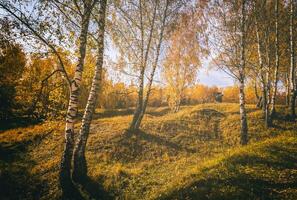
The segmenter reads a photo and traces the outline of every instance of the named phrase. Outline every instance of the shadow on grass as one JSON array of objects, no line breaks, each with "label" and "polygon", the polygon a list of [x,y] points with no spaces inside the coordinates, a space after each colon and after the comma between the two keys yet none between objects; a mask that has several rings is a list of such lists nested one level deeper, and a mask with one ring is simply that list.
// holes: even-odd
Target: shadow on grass
[{"label": "shadow on grass", "polygon": [[266,156],[244,154],[239,156],[233,156],[225,160],[223,165],[215,166],[210,169],[206,169],[202,171],[202,175],[204,178],[192,183],[184,188],[172,192],[165,197],[159,199],[242,199],[296,199],[297,195],[297,173],[292,173],[297,167],[297,148],[296,144],[287,144],[287,146],[283,146],[279,145],[271,145],[261,148],[261,153]]},{"label": "shadow on grass", "polygon": [[194,117],[196,114],[196,117],[202,116],[203,117],[216,117],[221,118],[225,117],[225,114],[214,109],[200,109],[202,110],[194,111],[190,114],[193,115],[194,113]]},{"label": "shadow on grass", "polygon": [[168,139],[162,138],[162,137],[158,135],[152,134],[147,133],[141,130],[139,130],[136,134],[139,139],[142,139],[152,143],[157,143],[155,144],[166,146],[166,147],[174,149],[178,151],[185,151],[189,153],[195,153],[195,150],[184,147],[178,144],[167,140]]},{"label": "shadow on grass", "polygon": [[109,200],[113,199],[112,195],[105,190],[99,182],[97,182],[89,177],[87,177],[89,176],[85,177],[81,183],[82,185],[83,190],[89,195],[89,198],[99,200]]},{"label": "shadow on grass", "polygon": [[[41,180],[37,177],[33,177],[30,172],[31,166],[36,165],[36,163],[19,151],[18,155],[14,155],[14,158],[10,160],[0,160],[0,186],[1,190],[0,195],[0,199],[40,199],[43,193],[47,190],[48,186],[44,180]],[[14,149],[17,151],[20,149]]]},{"label": "shadow on grass", "polygon": [[31,125],[35,125],[40,123],[43,121],[39,119],[35,119],[27,117],[17,117],[7,120],[0,120],[0,132],[3,131],[16,128],[23,128],[27,127]]},{"label": "shadow on grass", "polygon": [[148,111],[145,113],[156,117],[163,116],[171,112],[170,108],[165,108],[160,111],[156,111],[151,109],[146,110]]},{"label": "shadow on grass", "polygon": [[119,116],[125,116],[133,114],[134,110],[135,109],[112,109],[110,110],[104,110],[103,112],[95,113],[94,112],[93,119],[107,118]]},{"label": "shadow on grass", "polygon": [[[262,109],[260,108],[246,108],[246,112],[247,114],[252,113],[256,111],[258,111]],[[234,111],[230,112],[227,111],[226,113],[233,115],[236,115],[234,114],[239,115],[240,114],[239,109],[238,107],[238,111]]]},{"label": "shadow on grass", "polygon": [[86,176],[85,177],[81,177],[78,183],[72,184],[74,183],[69,184],[67,187],[61,186],[62,192],[62,196],[61,198],[65,200],[81,200],[88,199],[105,200],[109,200],[113,199],[111,195],[106,191],[104,189],[100,183],[93,180],[90,177]]},{"label": "shadow on grass", "polygon": [[51,134],[53,130],[49,130],[43,134],[37,135],[29,140],[16,142],[12,143],[0,143],[0,186],[1,190],[0,195],[0,199],[40,199],[44,193],[48,191],[48,186],[46,181],[38,176],[34,176],[31,172],[32,167],[37,165],[37,164],[27,153],[29,145],[33,144],[37,145],[46,137]]},{"label": "shadow on grass", "polygon": [[[121,116],[125,116],[134,114],[134,109],[130,108],[128,109],[116,109],[104,110],[103,112],[99,112],[95,113],[93,119],[107,118]],[[154,116],[162,116],[167,114],[171,111],[170,110],[169,108],[160,109],[162,110],[158,111],[157,112],[156,108],[153,108],[149,107],[146,113],[147,114]],[[82,114],[81,115],[82,117]]]},{"label": "shadow on grass", "polygon": [[21,153],[24,153],[27,149],[28,145],[33,144],[38,145],[42,140],[53,132],[53,130],[51,129],[43,134],[37,135],[32,138],[29,140],[19,142],[11,143],[1,143],[0,146],[0,156],[3,161],[8,162],[12,162],[15,160],[19,159],[18,155]]}]

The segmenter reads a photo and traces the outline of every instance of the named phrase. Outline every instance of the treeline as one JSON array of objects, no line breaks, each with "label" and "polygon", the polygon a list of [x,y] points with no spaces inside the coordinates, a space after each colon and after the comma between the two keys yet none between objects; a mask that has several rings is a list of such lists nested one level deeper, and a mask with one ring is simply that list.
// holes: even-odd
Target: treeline
[{"label": "treeline", "polygon": [[[1,78],[1,105],[0,110],[1,116],[1,120],[13,119],[15,117],[20,117],[24,116],[38,119],[53,118],[61,119],[65,115],[65,111],[68,102],[67,99],[69,92],[59,73],[52,72],[51,67],[57,65],[57,60],[53,57],[46,56],[38,54],[26,54],[21,45],[2,38],[1,47],[2,54],[0,58],[1,60],[0,70]],[[98,95],[98,100],[96,108],[110,109],[135,108],[137,100],[137,85],[132,83],[128,84],[112,81],[106,72],[103,72],[102,87]],[[201,84],[195,84],[190,87],[187,87],[181,95],[181,100],[180,105],[195,105],[195,104],[216,102],[215,96],[218,92],[223,94],[222,102],[239,103],[238,85],[221,88],[215,86],[211,87]],[[86,56],[85,70],[83,74],[83,79],[81,87],[81,92],[79,104],[80,109],[86,106],[90,88],[89,87],[92,80],[92,70],[96,63],[93,55],[89,52]],[[157,85],[152,87],[148,106],[153,107],[167,106],[170,105],[171,95],[172,90],[170,86],[159,86]],[[246,88],[246,102],[250,104],[258,104],[261,98],[261,88],[250,83]],[[278,94],[277,103],[282,104],[287,104],[288,92],[282,92]],[[68,60],[66,67],[69,70],[73,69],[75,64]],[[65,51],[64,55],[66,60],[67,53]],[[6,27],[3,21],[2,27]]]}]

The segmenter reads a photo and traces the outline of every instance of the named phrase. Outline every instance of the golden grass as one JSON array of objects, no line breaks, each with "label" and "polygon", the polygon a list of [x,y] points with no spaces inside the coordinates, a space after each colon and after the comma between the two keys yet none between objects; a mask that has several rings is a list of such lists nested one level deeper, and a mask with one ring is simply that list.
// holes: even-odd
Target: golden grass
[{"label": "golden grass", "polygon": [[[214,187],[214,183],[208,180],[216,179],[219,183],[219,175],[223,180],[241,174],[249,174],[262,180],[275,181],[279,175],[288,178],[288,173],[296,173],[288,168],[280,175],[278,171],[260,165],[242,166],[243,158],[238,165],[236,158],[256,156],[265,159],[277,159],[265,151],[266,147],[281,144],[287,145],[293,151],[297,150],[290,145],[296,143],[297,123],[287,122],[279,118],[276,122],[277,126],[268,130],[264,129],[261,111],[257,110],[254,105],[248,105],[250,144],[246,147],[239,147],[239,108],[237,104],[205,104],[183,108],[177,113],[170,113],[167,108],[149,109],[139,132],[133,136],[123,134],[131,119],[130,112],[118,111],[118,117],[110,111],[106,114],[102,111],[97,112],[104,114],[96,115],[91,128],[87,149],[87,158],[90,178],[101,185],[112,195],[120,199],[147,199],[170,198],[185,199],[178,195],[183,194],[191,199],[197,194],[203,195],[212,194],[214,199],[221,192],[236,197],[240,196],[237,190],[247,191],[227,183],[225,187]],[[12,177],[18,181],[22,178],[20,169],[25,170],[26,176],[25,180],[33,183],[31,187],[26,188],[18,194],[8,191],[7,195],[17,195],[21,198],[28,196],[37,196],[41,199],[58,199],[61,194],[58,182],[58,173],[60,157],[63,147],[63,122],[47,122],[40,125],[6,131],[0,134],[0,140],[1,144],[7,143],[12,144],[33,141],[24,148],[16,152],[15,158],[0,161],[2,171],[6,174],[2,180],[7,181],[7,185],[16,183],[8,180]],[[217,189],[215,192],[204,191],[200,188],[199,184],[203,184],[203,188],[213,187]],[[36,142],[36,135],[47,134],[52,129],[50,133]],[[285,194],[295,192],[294,188],[286,188]],[[261,175],[267,168],[267,177]],[[100,116],[111,116],[113,117],[100,118]],[[21,180],[19,188],[24,184]],[[195,185],[198,189],[192,189]],[[199,182],[198,186],[194,184]]]}]

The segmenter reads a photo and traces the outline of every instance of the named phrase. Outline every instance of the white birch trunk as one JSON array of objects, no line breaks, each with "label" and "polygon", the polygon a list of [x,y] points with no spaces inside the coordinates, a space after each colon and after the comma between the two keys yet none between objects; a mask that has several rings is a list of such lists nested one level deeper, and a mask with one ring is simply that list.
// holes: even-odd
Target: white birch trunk
[{"label": "white birch trunk", "polygon": [[162,25],[160,33],[160,36],[157,47],[156,56],[153,65],[151,73],[149,79],[148,86],[145,98],[143,104],[143,106],[137,121],[136,127],[140,128],[139,127],[146,111],[147,106],[149,99],[152,84],[155,72],[156,69],[159,61],[160,52],[163,39],[164,30],[165,28],[167,15],[168,5],[168,0],[166,2],[165,12],[164,10],[164,16],[162,21]]},{"label": "white birch trunk", "polygon": [[248,142],[248,131],[247,118],[245,104],[245,94],[244,90],[245,86],[245,0],[242,0],[241,17],[241,26],[240,45],[241,49],[240,53],[241,59],[240,57],[239,77],[240,78],[239,83],[239,94],[240,114],[241,128],[240,132],[241,134],[240,143],[245,146]]},{"label": "white birch trunk", "polygon": [[97,60],[91,87],[87,103],[84,113],[80,130],[79,134],[74,151],[73,158],[73,171],[72,176],[73,180],[77,182],[82,181],[87,175],[87,167],[85,155],[85,150],[90,128],[91,123],[96,104],[97,99],[99,90],[100,90],[102,78],[103,54],[104,56],[104,40],[105,24],[106,2],[108,0],[101,0],[99,14],[100,20],[98,25],[99,29],[97,41]]},{"label": "white birch trunk", "polygon": [[293,119],[296,117],[295,109],[296,93],[296,85],[295,78],[296,80],[295,63],[295,59],[294,50],[295,46],[294,41],[294,34],[293,17],[294,9],[293,0],[290,0],[290,79],[290,88],[291,92],[290,99],[290,112]]},{"label": "white birch trunk", "polygon": [[136,109],[134,113],[132,121],[128,130],[132,133],[139,129],[143,115],[144,105],[144,79],[145,71],[147,64],[150,48],[153,35],[153,33],[155,25],[154,26],[156,14],[158,2],[157,0],[155,3],[154,11],[152,19],[152,24],[150,29],[148,41],[146,51],[144,56],[143,58],[144,49],[144,45],[143,40],[144,42],[144,28],[142,24],[143,11],[142,10],[142,1],[140,0],[140,5],[141,25],[141,30],[140,30],[142,34],[142,51],[141,49],[142,55],[141,68],[139,78],[138,102]]},{"label": "white birch trunk", "polygon": [[278,0],[275,0],[275,50],[275,69],[274,74],[273,91],[271,101],[271,117],[272,115],[272,118],[275,113],[276,96],[277,92],[278,77],[279,69],[279,43],[278,38],[279,40],[278,27]]},{"label": "white birch trunk", "polygon": [[[270,118],[268,96],[268,85],[267,87],[268,81],[267,76],[265,78],[265,72],[266,74],[268,73],[267,70],[264,69],[263,58],[262,60],[263,56],[261,42],[259,33],[258,24],[256,20],[256,32],[258,51],[258,55],[260,68],[260,72],[262,88],[262,108],[264,117],[265,125],[266,128],[270,127]],[[267,68],[269,67],[268,65]]]},{"label": "white birch trunk", "polygon": [[84,12],[82,16],[81,29],[79,40],[80,44],[79,45],[79,53],[78,64],[77,64],[73,80],[71,82],[71,87],[69,103],[66,117],[65,138],[64,152],[63,153],[60,168],[60,182],[64,195],[71,195],[71,193],[73,186],[71,178],[71,163],[74,144],[74,127],[75,121],[77,117],[78,105],[78,101],[80,90],[82,75],[84,64],[86,52],[87,38],[90,16],[93,4],[91,8],[90,4],[89,7],[84,7]]}]

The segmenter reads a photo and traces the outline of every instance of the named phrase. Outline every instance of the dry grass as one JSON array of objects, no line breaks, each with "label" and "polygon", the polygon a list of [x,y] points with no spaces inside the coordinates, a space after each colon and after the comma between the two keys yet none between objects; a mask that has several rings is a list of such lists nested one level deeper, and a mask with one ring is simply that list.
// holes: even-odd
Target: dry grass
[{"label": "dry grass", "polygon": [[[229,200],[240,196],[240,191],[255,195],[249,197],[259,197],[257,192],[252,192],[245,187],[237,188],[232,181],[228,184],[223,181],[229,178],[247,174],[260,180],[264,179],[269,182],[289,180],[295,169],[286,168],[285,172],[281,174],[262,164],[256,166],[252,158],[275,159],[267,150],[271,146],[288,146],[288,150],[297,153],[295,146],[297,127],[296,123],[284,121],[284,117],[277,119],[275,127],[268,130],[264,129],[261,112],[252,105],[248,106],[250,141],[251,145],[243,148],[239,147],[239,107],[235,104],[205,104],[192,107],[183,107],[179,113],[170,113],[167,108],[150,109],[144,119],[141,129],[136,135],[130,136],[123,134],[131,119],[130,111],[118,111],[114,113],[110,111],[98,111],[91,129],[87,150],[87,158],[90,178],[104,187],[109,194],[118,199],[145,199],[172,198],[183,199],[187,196],[194,199],[198,196],[203,200],[207,195],[214,200],[218,194],[224,194],[223,199],[228,199],[226,194],[231,194]],[[12,157],[1,160],[1,186],[19,190],[19,194],[9,190],[3,195],[23,199],[37,197],[37,199],[58,199],[61,194],[58,182],[58,171],[63,142],[63,122],[48,122],[40,125],[6,131],[0,134],[1,151]],[[283,195],[296,194],[296,185],[281,191]],[[8,143],[12,149],[17,144],[24,144],[22,149],[14,149],[6,153]],[[268,177],[260,177],[265,169],[269,171]],[[222,182],[220,187],[213,187],[220,181]],[[248,157],[252,162],[245,162]],[[279,159],[283,159],[283,155],[279,155]],[[30,187],[22,187],[28,183]],[[271,193],[270,189],[264,192]],[[279,116],[285,116],[284,112]],[[223,174],[220,180],[219,174]],[[285,196],[279,195],[280,198]]]}]

